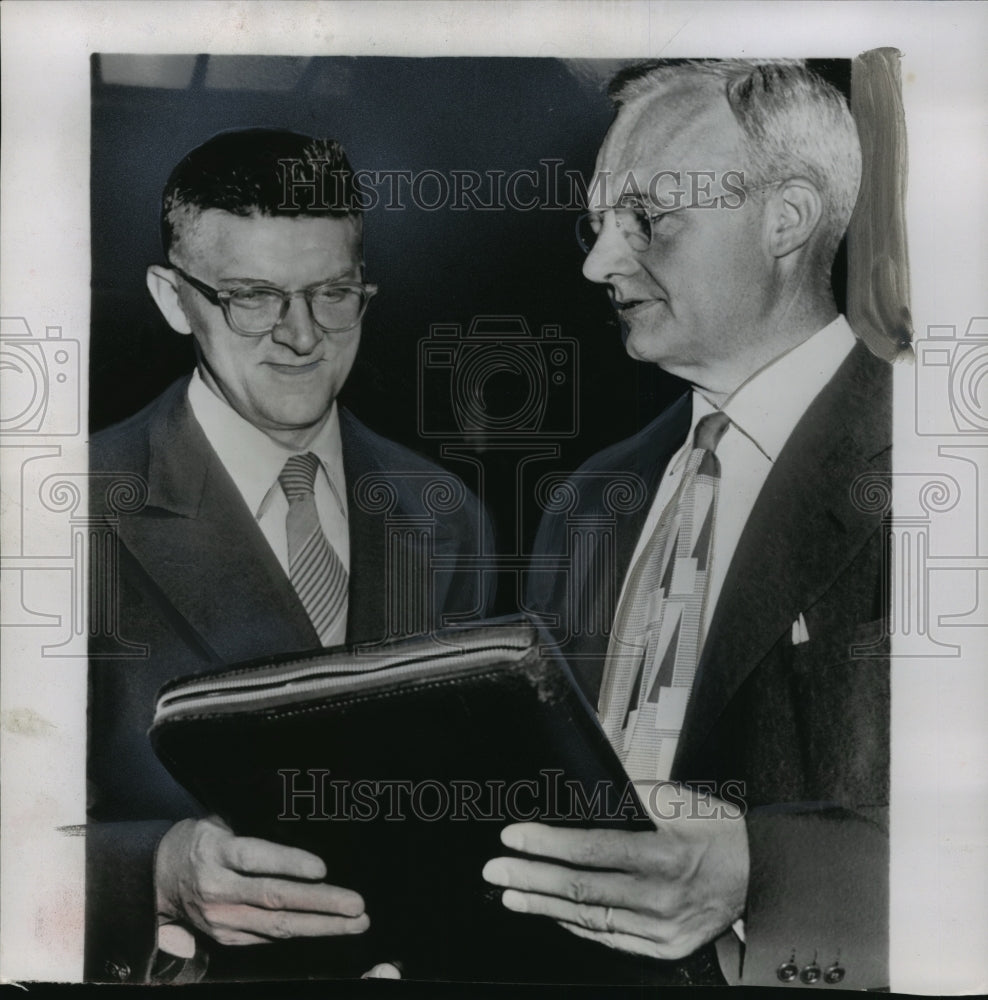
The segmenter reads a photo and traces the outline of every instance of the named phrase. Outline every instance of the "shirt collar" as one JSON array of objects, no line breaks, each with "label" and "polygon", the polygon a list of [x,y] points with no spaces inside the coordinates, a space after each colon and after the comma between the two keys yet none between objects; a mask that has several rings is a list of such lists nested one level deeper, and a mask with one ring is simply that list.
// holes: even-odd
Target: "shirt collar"
[{"label": "shirt collar", "polygon": [[[774,462],[809,404],[830,380],[856,342],[856,337],[843,316],[838,316],[835,320],[795,347],[778,357],[754,374],[731,395],[721,408],[730,417],[732,424],[748,437],[769,460]],[[698,390],[694,390],[694,428],[698,408],[704,413],[717,409]]]},{"label": "shirt collar", "polygon": [[[236,412],[227,402],[209,389],[196,369],[188,387],[189,404],[208,440],[256,518],[261,516],[278,484],[278,477],[289,457],[300,452],[279,444]],[[314,440],[304,449],[318,457],[342,514],[346,516],[346,498],[338,409],[334,400],[327,419]]]}]

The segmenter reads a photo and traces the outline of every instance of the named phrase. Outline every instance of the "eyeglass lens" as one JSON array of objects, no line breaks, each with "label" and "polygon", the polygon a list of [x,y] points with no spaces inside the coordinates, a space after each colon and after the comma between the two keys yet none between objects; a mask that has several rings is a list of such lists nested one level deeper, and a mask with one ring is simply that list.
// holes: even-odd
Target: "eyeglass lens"
[{"label": "eyeglass lens", "polygon": [[[613,213],[615,223],[633,251],[642,252],[649,247],[651,240],[651,223],[647,212],[641,207],[628,206],[606,210]],[[604,214],[592,212],[582,215],[578,221],[577,234],[579,243],[585,252],[590,253],[604,227]]]},{"label": "eyeglass lens", "polygon": [[[236,290],[229,298],[229,308],[232,321],[242,330],[249,333],[266,333],[275,327],[282,319],[287,304],[280,293],[274,290],[245,288]],[[312,317],[319,326],[330,331],[343,331],[355,325],[362,314],[365,301],[364,293],[356,289],[328,286],[316,290],[309,296]]]}]

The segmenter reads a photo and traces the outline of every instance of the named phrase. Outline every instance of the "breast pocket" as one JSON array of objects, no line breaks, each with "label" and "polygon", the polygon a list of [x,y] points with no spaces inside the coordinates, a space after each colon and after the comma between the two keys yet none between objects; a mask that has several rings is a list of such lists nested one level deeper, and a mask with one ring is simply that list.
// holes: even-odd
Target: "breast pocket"
[{"label": "breast pocket", "polygon": [[838,665],[861,660],[887,659],[890,652],[890,638],[888,632],[888,622],[884,617],[831,631],[811,621],[811,634],[808,640],[792,646],[792,668],[794,673],[799,675]]},{"label": "breast pocket", "polygon": [[819,635],[792,648],[791,692],[804,755],[804,763],[816,794],[823,799],[852,806],[888,804],[890,674],[889,669],[889,638],[885,618],[857,624],[834,635]]}]

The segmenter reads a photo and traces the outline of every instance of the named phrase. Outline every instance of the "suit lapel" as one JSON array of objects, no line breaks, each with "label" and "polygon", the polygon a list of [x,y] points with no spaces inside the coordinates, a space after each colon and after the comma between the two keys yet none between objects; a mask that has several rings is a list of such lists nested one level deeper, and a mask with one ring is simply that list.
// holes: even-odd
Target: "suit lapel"
[{"label": "suit lapel", "polygon": [[891,443],[890,368],[859,343],[804,415],[774,465],[752,511],[727,574],[700,661],[673,770],[675,776],[701,743],[744,680],[780,638],[789,634],[793,621],[828,588],[841,570],[880,525],[880,515],[862,512],[851,502],[850,485],[856,476],[880,464]]},{"label": "suit lapel", "polygon": [[361,433],[362,427],[347,410],[340,408],[340,424],[344,470],[346,483],[350,545],[349,614],[347,632],[347,643],[372,641],[387,634],[387,604],[385,591],[386,537],[381,516],[371,514],[357,497],[355,491],[360,478],[369,473],[380,471],[373,448]]},{"label": "suit lapel", "polygon": [[119,536],[179,615],[220,663],[229,663],[274,652],[319,646],[318,638],[287,577],[234,484],[209,445],[188,404],[184,383],[150,423],[149,502],[140,513],[120,518]]}]

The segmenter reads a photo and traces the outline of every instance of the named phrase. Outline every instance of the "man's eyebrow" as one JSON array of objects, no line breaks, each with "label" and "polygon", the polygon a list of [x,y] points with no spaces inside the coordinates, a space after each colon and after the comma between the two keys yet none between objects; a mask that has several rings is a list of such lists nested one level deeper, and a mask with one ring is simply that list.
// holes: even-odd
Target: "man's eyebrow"
[{"label": "man's eyebrow", "polygon": [[649,217],[653,218],[678,212],[685,208],[690,207],[687,203],[663,207],[646,198],[629,194],[623,196],[615,205],[593,211],[593,214],[599,214],[603,211],[619,209],[639,209],[646,213]]},{"label": "man's eyebrow", "polygon": [[638,208],[647,210],[653,207],[649,202],[631,195],[626,195],[619,199],[616,203],[612,204],[588,208],[588,213],[592,215],[599,216],[604,212],[613,211],[620,209],[634,209]]},{"label": "man's eyebrow", "polygon": [[269,279],[248,277],[230,276],[216,279],[218,285],[228,284],[237,285],[262,285],[272,287],[277,287],[275,283]]},{"label": "man's eyebrow", "polygon": [[[268,278],[262,278],[232,276],[217,279],[218,286],[257,287],[272,288],[282,290],[286,290],[283,286]],[[360,266],[351,266],[330,277],[322,278],[304,286],[303,289],[313,288],[332,283],[359,280]]]}]

